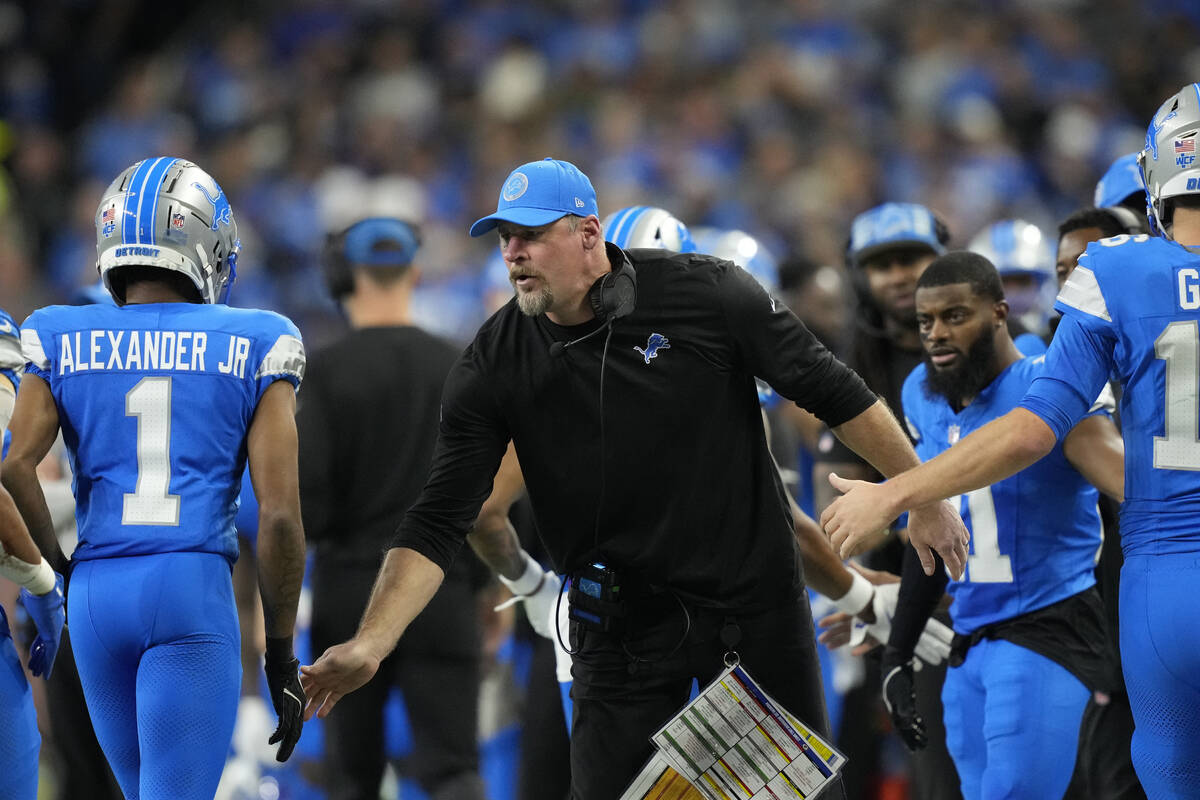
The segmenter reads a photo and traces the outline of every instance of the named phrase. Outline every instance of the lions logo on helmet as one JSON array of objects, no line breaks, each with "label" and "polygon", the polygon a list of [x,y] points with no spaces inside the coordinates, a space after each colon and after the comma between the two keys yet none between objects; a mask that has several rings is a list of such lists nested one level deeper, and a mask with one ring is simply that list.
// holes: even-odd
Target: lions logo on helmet
[{"label": "lions logo on helmet", "polygon": [[1200,166],[1196,161],[1196,143],[1200,135],[1200,84],[1193,83],[1184,87],[1160,106],[1148,128],[1145,148],[1138,155],[1138,163],[1148,196],[1148,215],[1152,233],[1166,237],[1166,226],[1170,221],[1170,209],[1165,202],[1179,195],[1200,193]]},{"label": "lions logo on helmet", "polygon": [[645,248],[663,249],[678,252],[696,252],[696,247],[686,226],[667,211],[658,207],[634,206],[621,209],[607,216],[601,225],[608,241],[624,249]]},{"label": "lions logo on helmet", "polygon": [[122,171],[106,190],[96,213],[97,243],[97,267],[104,285],[118,302],[124,304],[123,282],[113,283],[113,271],[126,266],[148,266],[179,272],[190,278],[205,303],[225,303],[236,274],[236,262],[240,244],[231,208],[221,186],[206,172],[189,161],[168,156],[142,160]]}]

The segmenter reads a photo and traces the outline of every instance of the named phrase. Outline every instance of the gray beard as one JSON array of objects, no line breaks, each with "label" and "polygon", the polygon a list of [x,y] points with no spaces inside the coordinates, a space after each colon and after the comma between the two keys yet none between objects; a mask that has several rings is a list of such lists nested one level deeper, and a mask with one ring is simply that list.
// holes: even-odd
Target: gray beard
[{"label": "gray beard", "polygon": [[519,309],[523,314],[533,317],[545,313],[552,304],[554,299],[551,291],[548,287],[544,287],[536,292],[517,292],[516,297]]}]

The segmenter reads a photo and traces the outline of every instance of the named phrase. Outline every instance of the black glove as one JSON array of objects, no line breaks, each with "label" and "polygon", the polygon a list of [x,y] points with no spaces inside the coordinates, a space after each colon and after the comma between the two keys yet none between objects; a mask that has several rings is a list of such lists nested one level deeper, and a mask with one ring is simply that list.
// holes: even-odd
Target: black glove
[{"label": "black glove", "polygon": [[889,646],[884,649],[881,666],[883,676],[882,689],[883,699],[895,728],[911,752],[915,752],[924,748],[928,742],[924,721],[918,713],[916,707],[913,673],[911,657],[906,658],[895,648]]},{"label": "black glove", "polygon": [[268,744],[280,743],[276,756],[277,761],[286,763],[301,735],[303,724],[302,713],[307,699],[299,678],[299,661],[292,654],[291,637],[282,640],[268,638],[265,663],[265,672],[273,704],[279,720],[278,727],[269,739]]}]

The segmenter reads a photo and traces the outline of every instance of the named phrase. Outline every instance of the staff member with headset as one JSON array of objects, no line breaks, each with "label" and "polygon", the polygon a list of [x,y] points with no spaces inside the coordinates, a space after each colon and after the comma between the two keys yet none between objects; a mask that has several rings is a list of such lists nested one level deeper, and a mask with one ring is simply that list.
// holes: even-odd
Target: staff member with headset
[{"label": "staff member with headset", "polygon": [[[502,185],[497,212],[472,225],[474,236],[496,228],[517,296],[485,324],[447,378],[438,448],[424,492],[401,524],[355,638],[330,650],[304,671],[312,713],[327,714],[342,697],[368,680],[439,586],[477,513],[510,438],[520,459],[539,530],[557,572],[594,581],[599,598],[571,595],[575,716],[572,743],[573,798],[617,798],[650,754],[649,735],[686,701],[692,679],[711,681],[732,649],[773,697],[828,735],[810,616],[785,496],[764,438],[754,375],[815,413],[887,475],[918,460],[896,421],[856,375],[829,354],[791,313],[737,266],[708,256],[622,249],[604,242],[592,182],[568,162],[546,159],[517,167]],[[934,504],[915,510],[913,540],[942,552],[954,574],[962,574],[966,529],[947,504]]]},{"label": "staff member with headset", "polygon": [[[459,350],[411,324],[410,299],[419,274],[413,262],[420,243],[415,227],[393,218],[368,218],[329,238],[324,256],[330,293],[342,305],[352,331],[312,358],[298,414],[302,513],[308,538],[314,549],[312,643],[317,651],[350,637],[367,601],[372,579],[400,518],[417,497],[424,482],[436,440],[441,389]],[[483,800],[476,739],[480,646],[469,559],[461,559],[450,569],[440,590],[413,624],[403,644],[384,660],[375,679],[347,701],[345,710],[329,720],[324,740],[330,800],[377,799],[385,762],[383,707],[393,685],[402,690],[413,733],[414,753],[399,769],[435,800]]]}]

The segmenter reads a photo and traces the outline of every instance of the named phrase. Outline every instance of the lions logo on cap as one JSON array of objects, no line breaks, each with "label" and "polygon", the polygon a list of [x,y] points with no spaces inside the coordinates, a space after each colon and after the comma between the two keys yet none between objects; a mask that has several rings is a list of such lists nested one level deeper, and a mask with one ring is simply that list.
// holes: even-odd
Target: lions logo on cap
[{"label": "lions logo on cap", "polygon": [[527,176],[523,173],[518,171],[513,173],[506,182],[501,193],[502,199],[507,202],[512,202],[519,198],[527,191],[529,184]]}]

